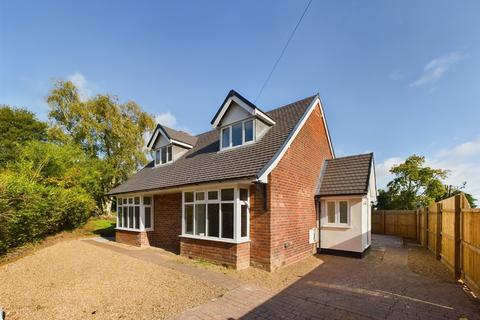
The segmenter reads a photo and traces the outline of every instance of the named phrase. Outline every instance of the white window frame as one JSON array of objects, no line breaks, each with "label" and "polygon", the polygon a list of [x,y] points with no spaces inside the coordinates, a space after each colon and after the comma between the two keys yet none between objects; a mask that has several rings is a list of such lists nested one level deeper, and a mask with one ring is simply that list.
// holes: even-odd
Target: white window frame
[{"label": "white window frame", "polygon": [[[255,118],[249,118],[247,119],[235,122],[223,127],[221,127],[220,132],[220,150],[223,150],[235,148],[254,143],[256,140],[256,123]],[[233,131],[232,127],[235,125],[239,124],[240,122],[242,126],[242,143],[236,146],[233,146],[232,143],[233,135]],[[251,121],[252,121],[253,139],[250,141],[245,141],[245,123]],[[223,146],[223,130],[228,128],[229,132],[229,142],[228,146],[224,147]]]},{"label": "white window frame", "polygon": [[[248,186],[227,186],[216,189],[209,188],[205,189],[200,189],[186,190],[182,192],[182,232],[181,237],[182,237],[232,243],[240,243],[249,241],[250,231],[250,191]],[[233,238],[222,238],[222,205],[227,203],[233,204],[234,215],[233,218]],[[218,237],[208,236],[209,232],[208,219],[208,204],[218,204],[218,212],[219,216],[218,223],[219,224]],[[197,232],[196,227],[196,204],[205,204],[205,235],[196,235]],[[185,205],[193,205],[193,227],[192,234],[186,234],[186,218]],[[241,237],[241,205],[243,204],[247,206],[247,234],[245,237]],[[221,189],[233,189],[234,193],[233,200],[221,200]],[[247,200],[240,200],[240,189],[247,189]],[[208,199],[208,193],[213,191],[217,192],[217,199],[212,200]],[[196,192],[204,192],[205,196],[204,200],[196,200]],[[195,195],[193,201],[186,202],[186,194],[191,192]]]},{"label": "white window frame", "polygon": [[[154,195],[124,195],[117,197],[117,220],[116,229],[121,230],[138,232],[147,231],[154,231]],[[139,207],[139,217],[140,219],[139,224],[139,228],[135,228],[136,219],[135,216],[135,210],[134,208],[133,223],[133,228],[128,227],[130,220],[127,209],[127,227],[123,226],[123,220],[122,223],[122,227],[120,227],[120,219],[123,219],[123,215],[125,214],[125,208],[128,208],[132,206],[135,207]],[[150,220],[150,228],[145,228],[145,208],[150,206],[150,213],[151,211]],[[149,205],[144,205],[144,198],[148,197],[151,199]],[[122,217],[119,216],[119,207],[123,208],[122,209]],[[134,203],[137,196],[139,199],[139,204]],[[123,204],[123,199],[127,199],[127,204]],[[132,199],[132,203],[128,203],[128,199]],[[122,202],[120,205],[120,201]]]},{"label": "white window frame", "polygon": [[[155,166],[160,166],[168,164],[172,162],[173,162],[173,146],[172,144],[168,144],[166,145],[165,145],[156,149],[155,148],[155,152],[154,157],[155,157],[154,162]],[[166,162],[164,163],[162,163],[162,159],[163,151],[166,150]],[[171,159],[169,161],[169,154],[171,155]],[[157,153],[158,154],[158,160],[157,158]],[[171,150],[170,152],[167,150]]]},{"label": "white window frame", "polygon": [[[323,224],[321,225],[328,227],[351,227],[351,214],[350,201],[346,199],[327,199],[323,200],[323,213],[324,211],[323,218]],[[340,223],[340,202],[346,202],[347,204],[347,223]],[[335,222],[331,224],[328,220],[328,203],[335,203]]]}]

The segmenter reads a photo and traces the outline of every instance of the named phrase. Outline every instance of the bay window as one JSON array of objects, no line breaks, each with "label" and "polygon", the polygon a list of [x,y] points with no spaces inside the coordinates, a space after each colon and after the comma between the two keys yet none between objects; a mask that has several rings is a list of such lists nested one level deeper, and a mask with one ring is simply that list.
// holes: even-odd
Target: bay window
[{"label": "bay window", "polygon": [[133,196],[129,197],[117,197],[117,229],[124,230],[138,231],[153,230],[153,200],[151,196]]},{"label": "bay window", "polygon": [[238,146],[249,143],[254,141],[254,119],[249,119],[247,120],[241,121],[225,127],[221,128],[221,149],[225,149]]},{"label": "bay window", "polygon": [[249,192],[248,188],[236,187],[230,187],[217,190],[203,190],[187,191],[183,192],[183,208],[182,235],[188,237],[230,242],[235,242],[249,239]]}]

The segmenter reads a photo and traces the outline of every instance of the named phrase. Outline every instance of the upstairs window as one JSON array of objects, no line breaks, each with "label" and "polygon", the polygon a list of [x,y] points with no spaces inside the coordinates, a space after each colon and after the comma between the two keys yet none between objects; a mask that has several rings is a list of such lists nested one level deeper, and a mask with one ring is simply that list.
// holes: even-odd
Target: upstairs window
[{"label": "upstairs window", "polygon": [[228,148],[240,146],[254,141],[254,119],[249,119],[244,121],[238,122],[228,126],[222,128],[221,133],[221,149],[226,149]]},{"label": "upstairs window", "polygon": [[172,162],[172,146],[170,145],[159,148],[155,152],[155,165],[165,164],[171,162]]}]

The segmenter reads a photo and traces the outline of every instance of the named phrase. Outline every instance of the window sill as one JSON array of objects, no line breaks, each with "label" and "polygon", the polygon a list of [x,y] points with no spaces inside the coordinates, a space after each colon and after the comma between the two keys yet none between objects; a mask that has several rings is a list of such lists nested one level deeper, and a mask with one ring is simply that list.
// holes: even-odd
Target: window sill
[{"label": "window sill", "polygon": [[182,234],[184,235],[179,235],[179,237],[184,238],[186,238],[198,240],[212,241],[221,242],[227,243],[238,244],[249,242],[250,242],[250,239],[246,238],[238,240],[232,239],[217,238],[213,237],[198,236],[186,234]]},{"label": "window sill", "polygon": [[115,230],[123,231],[138,232],[146,232],[155,230],[153,228],[145,229],[137,229],[127,228],[117,227],[119,228],[115,228]]},{"label": "window sill", "polygon": [[347,225],[331,224],[324,224],[326,225],[322,225],[321,228],[325,228],[342,229],[352,229],[352,227],[351,225]]},{"label": "window sill", "polygon": [[240,145],[228,147],[220,147],[220,150],[217,152],[225,152],[231,150],[239,149],[240,148],[249,146],[254,144],[255,143],[255,139],[254,141],[251,141],[243,143]]}]

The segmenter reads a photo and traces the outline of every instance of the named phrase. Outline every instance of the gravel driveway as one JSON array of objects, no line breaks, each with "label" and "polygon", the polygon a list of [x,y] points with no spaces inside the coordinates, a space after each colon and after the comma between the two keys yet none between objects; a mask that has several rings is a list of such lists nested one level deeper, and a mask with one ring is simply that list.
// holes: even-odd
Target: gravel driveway
[{"label": "gravel driveway", "polygon": [[186,274],[91,245],[78,240],[59,243],[39,251],[32,255],[0,267],[0,304],[6,312],[6,320],[15,319],[162,319],[205,302],[222,294],[225,290],[211,284],[206,283]]}]

